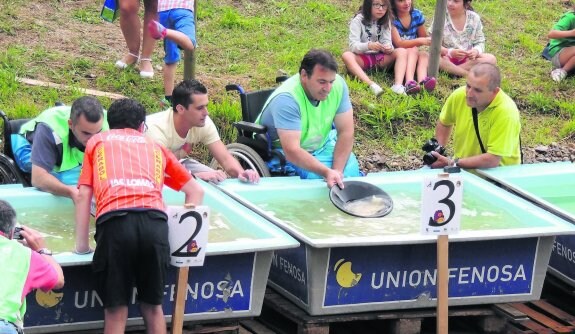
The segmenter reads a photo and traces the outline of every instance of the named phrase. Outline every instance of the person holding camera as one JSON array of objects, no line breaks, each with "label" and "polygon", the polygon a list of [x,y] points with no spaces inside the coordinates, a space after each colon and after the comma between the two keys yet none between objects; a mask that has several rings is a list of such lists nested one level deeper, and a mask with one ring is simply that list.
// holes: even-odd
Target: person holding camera
[{"label": "person holding camera", "polygon": [[[443,107],[436,125],[435,136],[437,143],[425,143],[424,150],[428,151],[426,164],[434,168],[440,168],[448,166],[457,166],[468,169],[483,168],[521,164],[520,133],[521,128],[519,112],[517,106],[511,98],[501,90],[501,76],[498,67],[489,63],[481,63],[472,67],[466,80],[466,86],[458,88],[447,99]],[[444,155],[444,147],[449,139],[453,129],[453,148],[454,156],[450,158]],[[433,158],[428,158],[429,152]]]},{"label": "person holding camera", "polygon": [[[64,278],[62,268],[52,257],[52,252],[45,247],[45,242],[40,233],[26,226],[16,228],[16,212],[8,202],[0,199],[0,263],[0,277],[2,277],[2,284],[0,284],[0,334],[12,334],[23,333],[23,321],[26,308],[26,295],[33,290],[38,288],[47,291],[62,288],[64,284]],[[15,240],[25,240],[21,243]],[[15,233],[17,228],[19,235]]]}]

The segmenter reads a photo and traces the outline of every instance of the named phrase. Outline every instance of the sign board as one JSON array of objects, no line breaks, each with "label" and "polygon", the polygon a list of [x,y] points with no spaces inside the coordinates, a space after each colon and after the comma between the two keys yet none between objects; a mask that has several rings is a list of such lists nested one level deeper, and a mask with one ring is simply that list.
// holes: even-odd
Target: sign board
[{"label": "sign board", "polygon": [[209,207],[205,206],[197,206],[193,208],[187,208],[183,206],[168,206],[167,214],[168,215],[170,252],[171,258],[170,263],[174,266],[179,267],[202,266],[204,262],[208,238],[209,216]]},{"label": "sign board", "polygon": [[460,226],[460,220],[463,190],[463,181],[461,177],[451,175],[447,177],[429,178],[425,178],[422,185],[421,228],[421,233],[428,235],[445,235],[458,233]]}]

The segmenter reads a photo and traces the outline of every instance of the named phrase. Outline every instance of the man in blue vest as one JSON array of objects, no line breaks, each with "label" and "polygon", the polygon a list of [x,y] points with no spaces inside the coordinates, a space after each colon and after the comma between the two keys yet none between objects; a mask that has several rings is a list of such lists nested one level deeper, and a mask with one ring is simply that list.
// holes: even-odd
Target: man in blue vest
[{"label": "man in blue vest", "polygon": [[266,102],[256,122],[267,127],[269,136],[273,146],[282,150],[288,162],[285,170],[299,176],[303,179],[324,178],[329,188],[336,184],[343,188],[343,176],[360,176],[359,166],[356,158],[352,151],[354,139],[354,124],[352,107],[349,96],[349,90],[343,78],[337,74],[338,65],[333,55],[326,51],[313,49],[306,54],[301,63],[299,73],[291,77],[273,92]]},{"label": "man in blue vest", "polygon": [[18,165],[24,172],[31,173],[31,182],[33,186],[55,195],[68,197],[75,201],[78,194],[76,186],[81,168],[86,143],[92,136],[108,128],[103,109],[99,101],[92,97],[86,96],[78,99],[70,106],[59,106],[48,109],[40,113],[37,117],[22,125],[19,134],[12,135],[13,151]]}]

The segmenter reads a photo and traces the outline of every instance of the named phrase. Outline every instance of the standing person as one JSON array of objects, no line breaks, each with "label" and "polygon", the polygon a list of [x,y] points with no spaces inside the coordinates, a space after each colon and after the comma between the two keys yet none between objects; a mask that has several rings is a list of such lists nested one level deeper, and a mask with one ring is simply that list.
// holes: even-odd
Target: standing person
[{"label": "standing person", "polygon": [[16,212],[7,201],[0,200],[0,260],[2,264],[0,268],[0,275],[2,279],[0,286],[0,334],[12,334],[23,333],[23,321],[26,309],[26,295],[34,289],[41,289],[45,291],[62,288],[64,284],[64,278],[62,268],[52,257],[52,253],[45,246],[45,241],[39,232],[25,226],[21,226],[20,235],[25,241],[25,245],[14,240],[16,224]]},{"label": "standing person", "polygon": [[74,101],[72,106],[58,106],[45,110],[36,117],[21,126],[19,134],[12,137],[12,147],[16,162],[20,169],[27,173],[31,173],[31,185],[54,195],[68,197],[75,201],[78,193],[76,186],[83,160],[85,145],[92,136],[108,129],[108,126],[102,106],[98,100],[89,96],[84,96]]},{"label": "standing person", "polygon": [[337,74],[337,62],[329,52],[322,50],[310,50],[304,57],[301,63],[299,73],[285,81],[268,98],[256,122],[267,127],[271,145],[283,152],[287,161],[286,169],[294,175],[299,175],[301,179],[324,178],[329,188],[336,184],[343,188],[343,176],[361,176],[358,162],[352,151],[354,139],[354,130],[353,111],[349,96],[349,91],[344,79]]},{"label": "standing person", "polygon": [[96,248],[93,258],[92,267],[96,281],[96,289],[104,305],[104,333],[124,333],[133,286],[137,288],[141,311],[148,333],[167,333],[162,307],[166,271],[169,265],[168,225],[162,194],[164,182],[173,189],[185,192],[185,203],[201,204],[204,192],[200,186],[170,152],[143,135],[145,124],[145,108],[132,99],[120,99],[111,104],[108,115],[111,130],[93,137],[88,143],[81,175],[78,182],[79,200],[76,206],[76,253],[90,252],[88,240],[90,215],[90,203],[93,193],[96,201]]},{"label": "standing person", "polygon": [[196,41],[194,11],[194,0],[158,0],[159,21],[151,21],[148,26],[151,36],[156,39],[164,39],[164,50],[165,52],[163,74],[164,82],[165,100],[163,104],[172,105],[172,94],[173,90],[177,64],[180,59],[180,49],[191,51],[195,50]]},{"label": "standing person", "polygon": [[[215,125],[208,115],[207,105],[209,101],[206,87],[200,82],[194,79],[188,79],[179,83],[173,91],[173,108],[146,116],[146,123],[148,127],[146,135],[175,154],[177,158],[182,159],[186,169],[196,177],[208,182],[220,182],[227,178],[226,174],[245,182],[257,183],[260,175],[253,169],[244,170],[240,164],[229,152],[221,140]],[[211,154],[226,171],[215,170],[187,157],[191,154],[193,146],[198,143],[206,145]]]},{"label": "standing person", "polygon": [[561,81],[571,72],[575,69],[575,5],[573,5],[573,9],[563,15],[548,34],[549,42],[549,54],[554,69],[552,70],[551,75],[552,79],[557,82]]},{"label": "standing person", "polygon": [[431,152],[437,159],[430,167],[437,168],[453,165],[468,169],[483,168],[521,164],[520,132],[521,128],[519,112],[516,105],[510,97],[501,90],[501,77],[499,69],[493,64],[481,63],[472,67],[468,73],[466,86],[457,89],[448,97],[443,107],[436,125],[435,136],[440,145],[446,146],[453,129],[454,158],[450,159],[435,152]]},{"label": "standing person", "polygon": [[[115,63],[116,68],[124,69],[139,62],[140,76],[143,78],[153,78],[154,72],[151,58],[155,44],[155,40],[146,29],[143,29],[143,35],[139,16],[140,0],[118,0],[120,9],[120,27],[128,49],[128,53]],[[158,4],[158,0],[143,0],[144,4],[144,17],[143,22],[145,28],[150,22],[157,19]],[[141,56],[140,53],[140,45],[141,47]]]},{"label": "standing person", "polygon": [[440,63],[439,68],[444,71],[455,76],[466,77],[470,68],[479,63],[487,63],[496,64],[496,59],[494,55],[485,52],[485,37],[481,20],[479,15],[473,11],[471,4],[472,0],[447,0],[447,13],[444,28]]},{"label": "standing person", "polygon": [[379,96],[383,93],[383,89],[379,85],[369,78],[365,71],[380,68],[391,68],[393,65],[394,73],[394,84],[390,87],[394,93],[401,94],[405,94],[405,87],[403,83],[406,71],[407,61],[407,54],[405,49],[401,48],[394,49],[392,42],[391,35],[392,28],[391,23],[391,12],[388,10],[390,6],[389,0],[364,0],[359,12],[354,17],[351,21],[349,27],[349,50],[343,53],[342,58],[350,74],[355,76],[368,85],[375,95]]},{"label": "standing person", "polygon": [[[412,0],[391,0],[391,6],[394,14],[392,34],[392,39],[394,47],[405,48],[407,51],[407,62],[405,78],[406,84],[405,86],[407,94],[413,94],[418,93],[421,89],[420,85],[429,92],[435,88],[436,82],[436,78],[427,76],[429,57],[427,52],[419,50],[419,46],[429,46],[431,43],[431,38],[427,36],[425,28],[425,19],[422,12],[414,8]],[[414,80],[416,69],[418,83]]]}]

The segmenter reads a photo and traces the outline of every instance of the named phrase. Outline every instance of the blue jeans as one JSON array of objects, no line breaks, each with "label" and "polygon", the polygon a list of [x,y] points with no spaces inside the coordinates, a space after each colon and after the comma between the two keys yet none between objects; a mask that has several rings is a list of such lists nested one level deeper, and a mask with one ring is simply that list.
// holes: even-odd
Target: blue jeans
[{"label": "blue jeans", "polygon": [[[333,159],[333,155],[337,138],[337,131],[334,129],[330,131],[329,138],[323,146],[311,153],[319,162],[332,169]],[[290,176],[297,175],[302,179],[320,179],[324,177],[322,176],[301,168],[287,161],[285,168],[286,174]],[[349,157],[343,172],[344,177],[348,177],[363,176],[363,175],[359,169],[359,163],[354,153],[352,152]],[[268,164],[271,171],[278,171],[280,167],[279,164],[279,159],[274,157]],[[283,150],[279,149],[283,153]]]},{"label": "blue jeans", "polygon": [[[176,30],[186,35],[192,42],[195,47],[196,45],[195,26],[194,15],[193,11],[186,9],[172,9],[164,11],[158,13],[159,21],[165,28]],[[165,53],[164,62],[167,64],[172,64],[177,63],[180,59],[180,49],[176,42],[168,39],[164,39],[164,49]]]},{"label": "blue jeans", "polygon": [[0,334],[18,334],[19,332],[15,326],[11,323],[4,320],[0,320]]}]

